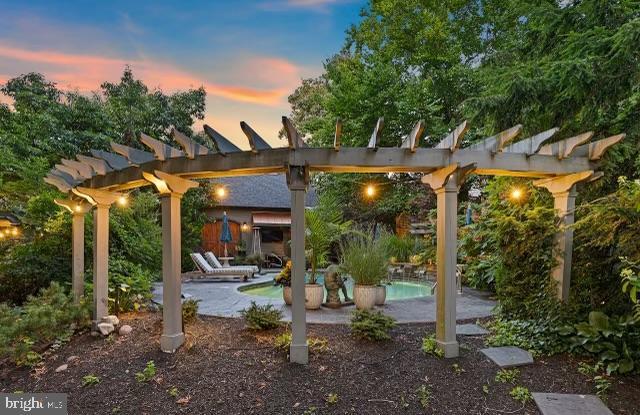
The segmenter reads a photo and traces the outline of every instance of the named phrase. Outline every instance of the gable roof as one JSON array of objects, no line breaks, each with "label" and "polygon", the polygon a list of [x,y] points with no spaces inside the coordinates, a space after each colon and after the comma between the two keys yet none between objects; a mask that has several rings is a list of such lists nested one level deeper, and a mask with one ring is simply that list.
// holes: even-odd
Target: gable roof
[{"label": "gable roof", "polygon": [[[220,206],[229,207],[267,208],[290,209],[291,205],[291,195],[286,182],[286,178],[284,174],[266,174],[262,175],[237,177],[223,177],[210,180],[213,186],[220,185],[224,187],[227,192],[226,196],[222,201],[218,201]],[[316,206],[317,202],[317,195],[315,189],[310,185],[307,191],[306,196],[305,206],[312,207]]]}]

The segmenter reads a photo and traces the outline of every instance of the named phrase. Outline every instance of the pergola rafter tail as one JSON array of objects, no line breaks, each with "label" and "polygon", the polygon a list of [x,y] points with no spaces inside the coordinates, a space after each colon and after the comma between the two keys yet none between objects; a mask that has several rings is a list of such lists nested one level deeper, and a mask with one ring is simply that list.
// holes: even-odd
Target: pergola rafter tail
[{"label": "pergola rafter tail", "polygon": [[[342,122],[337,119],[333,146],[326,148],[308,147],[290,119],[283,117],[282,121],[288,142],[288,147],[273,148],[244,121],[240,126],[251,150],[244,151],[208,125],[203,128],[213,142],[214,150],[202,145],[175,129],[169,134],[181,149],[142,133],[140,140],[152,153],[111,142],[114,153],[92,149],[91,156],[78,155],[76,160],[63,160],[43,180],[70,195],[69,201],[59,203],[66,208],[82,204],[78,211],[73,211],[73,287],[76,294],[82,293],[83,243],[83,216],[93,204],[94,210],[94,322],[106,313],[108,270],[108,215],[110,206],[123,192],[134,188],[153,185],[161,197],[163,237],[163,332],[160,343],[163,351],[172,352],[183,343],[180,298],[180,198],[188,189],[197,185],[192,179],[253,175],[284,172],[291,192],[293,294],[291,362],[308,363],[304,285],[304,201],[310,171],[344,173],[374,173],[409,172],[425,174],[423,182],[430,185],[437,195],[437,249],[436,338],[446,357],[458,356],[458,345],[455,335],[456,307],[455,284],[456,254],[457,193],[468,174],[517,176],[538,179],[534,184],[551,190],[560,221],[565,225],[572,224],[577,183],[595,180],[603,175],[598,171],[599,161],[609,148],[623,139],[623,133],[589,143],[593,133],[586,133],[545,145],[559,130],[554,128],[515,142],[523,127],[518,125],[464,148],[458,146],[469,126],[465,120],[433,148],[419,147],[419,141],[425,129],[424,121],[418,121],[399,147],[379,147],[384,120],[379,118],[366,147],[345,147],[341,146]],[[554,269],[552,278],[558,282],[558,298],[565,300],[568,295],[571,266],[572,237],[571,226],[563,226],[556,237],[558,266]],[[79,202],[79,197],[88,202]]]}]

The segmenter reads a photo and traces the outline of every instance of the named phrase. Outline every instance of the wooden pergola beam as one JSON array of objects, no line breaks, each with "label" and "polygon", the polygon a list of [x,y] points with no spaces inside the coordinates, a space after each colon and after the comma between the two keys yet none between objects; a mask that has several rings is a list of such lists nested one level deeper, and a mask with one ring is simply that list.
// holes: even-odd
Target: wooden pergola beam
[{"label": "wooden pergola beam", "polygon": [[556,142],[544,145],[538,150],[537,154],[546,155],[552,155],[562,159],[568,158],[572,154],[576,147],[589,141],[594,134],[595,133],[591,131]]},{"label": "wooden pergola beam", "polygon": [[108,163],[107,164],[115,170],[120,170],[131,166],[131,163],[124,157],[118,154],[108,152],[101,150],[92,149],[90,151],[92,155],[96,158],[104,160]]},{"label": "wooden pergola beam", "polygon": [[503,152],[519,153],[523,153],[529,156],[536,153],[540,148],[543,143],[549,139],[559,131],[559,128],[553,128],[540,133],[535,135],[518,141],[504,148]]},{"label": "wooden pergola beam", "polygon": [[493,154],[501,152],[504,146],[516,138],[522,130],[523,126],[519,124],[492,136],[484,139],[465,148],[466,150],[477,151],[487,151]]},{"label": "wooden pergola beam", "polygon": [[425,125],[424,120],[421,120],[416,123],[414,127],[408,136],[404,140],[401,145],[401,149],[402,148],[408,149],[411,153],[415,152],[418,145],[420,139],[424,131]]},{"label": "wooden pergola beam", "polygon": [[205,132],[212,140],[216,148],[217,152],[224,156],[229,153],[241,152],[242,150],[214,129],[206,124],[203,127]]},{"label": "wooden pergola beam", "polygon": [[136,165],[140,165],[146,163],[155,159],[154,154],[127,146],[113,142],[111,142],[111,146],[114,151],[119,154],[123,156],[132,164]]},{"label": "wooden pergola beam", "polygon": [[466,120],[459,125],[450,133],[433,148],[438,149],[448,149],[452,152],[456,151],[459,147],[460,141],[470,126]]},{"label": "wooden pergola beam", "polygon": [[179,131],[174,128],[171,132],[171,136],[174,140],[180,144],[189,159],[193,159],[199,156],[213,154],[211,150],[204,146],[196,142],[187,136],[183,133]]},{"label": "wooden pergola beam", "polygon": [[336,121],[335,131],[334,138],[334,150],[339,152],[341,145],[342,126],[342,122],[340,118],[339,117]]},{"label": "wooden pergola beam", "polygon": [[259,151],[268,150],[272,148],[266,141],[245,122],[241,120],[240,125],[242,130],[247,138],[250,145],[251,151],[254,153],[258,153]]},{"label": "wooden pergola beam", "polygon": [[295,150],[302,148],[307,147],[307,146],[302,137],[293,124],[291,120],[288,117],[284,116],[282,118],[282,123],[288,140],[289,148]]},{"label": "wooden pergola beam", "polygon": [[370,138],[367,148],[374,151],[377,151],[381,136],[382,131],[384,126],[384,117],[380,117],[377,121],[373,132]]},{"label": "wooden pergola beam", "polygon": [[593,161],[600,160],[604,155],[609,148],[623,140],[626,135],[624,134],[620,134],[612,136],[576,147],[573,153],[575,157],[587,157]]},{"label": "wooden pergola beam", "polygon": [[154,153],[157,159],[163,161],[169,158],[184,157],[185,155],[181,150],[177,149],[166,144],[141,132],[140,137],[141,142],[151,149]]}]

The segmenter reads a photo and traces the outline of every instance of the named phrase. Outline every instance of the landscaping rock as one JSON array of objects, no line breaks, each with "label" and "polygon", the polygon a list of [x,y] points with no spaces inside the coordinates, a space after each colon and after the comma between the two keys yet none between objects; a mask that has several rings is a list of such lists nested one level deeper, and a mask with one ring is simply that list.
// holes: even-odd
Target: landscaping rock
[{"label": "landscaping rock", "polygon": [[72,355],[67,358],[66,361],[68,363],[74,362],[80,359],[80,357],[76,355]]},{"label": "landscaping rock", "polygon": [[456,326],[456,334],[459,335],[470,335],[468,336],[484,335],[489,333],[487,330],[476,324],[460,324]]},{"label": "landscaping rock", "polygon": [[479,350],[488,357],[495,363],[502,368],[506,368],[531,364],[533,363],[533,357],[529,352],[517,347],[507,346],[509,347],[498,347],[488,348]]},{"label": "landscaping rock", "polygon": [[105,316],[102,318],[102,322],[111,324],[114,326],[120,325],[119,324],[119,320],[117,316],[113,315],[107,315],[109,316]]},{"label": "landscaping rock", "polygon": [[64,364],[60,366],[55,369],[56,374],[57,373],[59,372],[66,371],[68,367],[68,365],[67,364]]},{"label": "landscaping rock", "polygon": [[104,322],[100,322],[97,326],[98,329],[103,336],[106,336],[113,332],[115,329],[114,325],[109,323]]},{"label": "landscaping rock", "polygon": [[555,393],[533,393],[533,398],[536,404],[543,415],[613,415],[613,412],[609,410],[597,396],[590,395],[557,394]]},{"label": "landscaping rock", "polygon": [[127,335],[131,333],[133,329],[132,328],[130,325],[124,325],[120,327],[119,332],[120,335]]}]

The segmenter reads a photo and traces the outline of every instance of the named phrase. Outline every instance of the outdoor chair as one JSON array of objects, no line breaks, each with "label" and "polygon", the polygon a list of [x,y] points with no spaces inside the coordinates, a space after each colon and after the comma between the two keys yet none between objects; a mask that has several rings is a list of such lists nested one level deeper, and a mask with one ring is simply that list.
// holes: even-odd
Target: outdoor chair
[{"label": "outdoor chair", "polygon": [[252,271],[247,269],[243,270],[228,268],[213,268],[204,258],[200,253],[191,253],[190,256],[199,271],[196,276],[200,278],[206,277],[210,277],[224,279],[239,279],[246,280],[253,275]]},{"label": "outdoor chair", "polygon": [[264,267],[267,268],[283,268],[285,264],[285,263],[284,259],[273,253],[269,253],[264,256]]},{"label": "outdoor chair", "polygon": [[204,254],[204,257],[209,264],[214,268],[219,269],[226,269],[224,270],[230,269],[247,271],[253,274],[259,273],[259,268],[254,265],[239,265],[227,267],[223,267],[223,266],[218,259],[213,253],[214,252],[209,251]]}]

